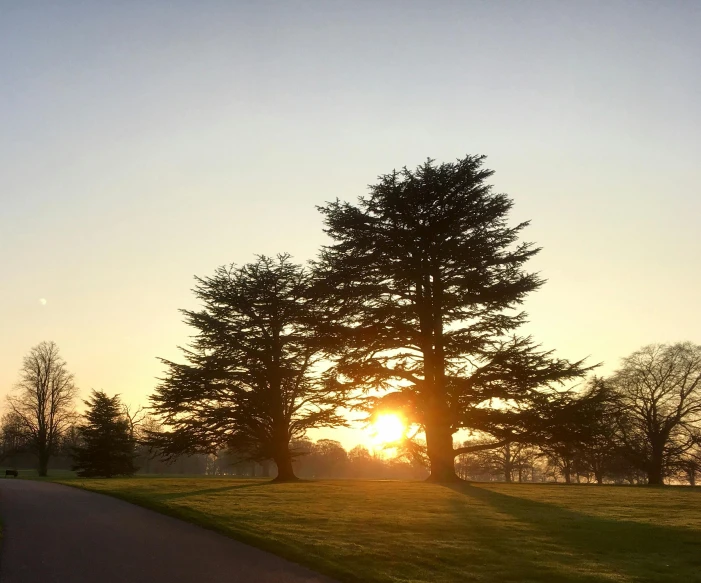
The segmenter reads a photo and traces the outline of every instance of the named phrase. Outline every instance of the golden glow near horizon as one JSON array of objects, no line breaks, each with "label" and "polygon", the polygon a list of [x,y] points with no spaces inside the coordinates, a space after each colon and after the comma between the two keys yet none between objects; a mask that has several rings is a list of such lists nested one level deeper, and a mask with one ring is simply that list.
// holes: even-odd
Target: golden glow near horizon
[{"label": "golden glow near horizon", "polygon": [[[93,386],[134,405],[147,404],[165,370],[159,358],[179,362],[192,332],[178,311],[200,307],[192,292],[193,276],[210,277],[219,265],[250,263],[256,255],[289,252],[299,264],[314,258],[328,241],[317,206],[335,198],[355,204],[379,175],[432,158],[440,164],[468,154],[487,154],[494,190],[514,198],[511,225],[533,220],[522,236],[544,250],[525,266],[548,281],[521,306],[530,316],[518,334],[532,337],[558,357],[604,364],[596,373],[605,377],[619,367],[619,359],[650,342],[701,341],[700,270],[693,268],[701,254],[698,140],[701,82],[683,56],[701,53],[697,3],[675,3],[675,9],[661,10],[662,2],[637,3],[634,19],[626,3],[549,2],[507,3],[517,17],[504,19],[505,3],[451,2],[436,17],[425,18],[423,8],[407,9],[397,19],[391,2],[356,2],[341,20],[337,3],[311,0],[313,20],[294,3],[216,2],[184,2],[168,13],[168,27],[158,2],[62,2],[60,18],[17,2],[0,7],[0,71],[7,100],[0,100],[0,200],[0,414],[6,412],[5,398],[17,381],[24,356],[41,341],[55,340],[84,398]],[[359,421],[348,427],[313,429],[309,437],[340,440],[346,448],[373,446],[372,428]],[[414,84],[414,70],[430,71],[430,83]],[[537,64],[538,74],[522,75],[529,63]]]},{"label": "golden glow near horizon", "polygon": [[378,415],[370,427],[369,431],[373,444],[378,445],[385,445],[394,443],[399,441],[405,436],[407,429],[406,425],[402,419],[396,414],[388,413]]}]

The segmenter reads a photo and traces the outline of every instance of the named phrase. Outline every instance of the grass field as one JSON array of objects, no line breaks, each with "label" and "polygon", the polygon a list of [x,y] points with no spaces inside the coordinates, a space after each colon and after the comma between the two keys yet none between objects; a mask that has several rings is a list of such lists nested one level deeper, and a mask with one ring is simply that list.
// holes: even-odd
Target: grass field
[{"label": "grass field", "polygon": [[67,484],[110,494],[222,532],[349,582],[453,583],[473,581],[488,582],[701,582],[701,489],[489,484],[464,485],[452,488],[417,482],[327,481],[278,484],[263,481],[219,478],[132,478],[105,480],[60,480]]}]

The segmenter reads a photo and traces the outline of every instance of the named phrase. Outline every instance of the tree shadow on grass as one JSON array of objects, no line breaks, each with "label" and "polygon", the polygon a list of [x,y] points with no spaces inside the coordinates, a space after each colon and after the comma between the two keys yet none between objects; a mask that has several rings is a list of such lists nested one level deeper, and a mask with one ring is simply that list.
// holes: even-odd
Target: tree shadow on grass
[{"label": "tree shadow on grass", "polygon": [[[577,512],[547,503],[530,500],[468,484],[449,486],[455,491],[492,508],[500,514],[516,520],[525,530],[514,532],[503,528],[499,535],[501,551],[505,551],[504,562],[529,556],[526,566],[542,570],[540,576],[530,576],[522,580],[545,581],[591,581],[680,582],[691,583],[701,582],[701,533],[692,529],[606,518]],[[518,551],[517,556],[509,554],[509,548]],[[532,536],[523,536],[530,531]]]},{"label": "tree shadow on grass", "polygon": [[269,480],[264,482],[255,482],[251,483],[230,485],[214,488],[209,488],[198,490],[191,490],[179,492],[171,492],[160,494],[149,494],[149,497],[155,500],[163,502],[176,499],[192,497],[202,495],[220,493],[228,491],[257,487],[269,486],[275,484]]}]

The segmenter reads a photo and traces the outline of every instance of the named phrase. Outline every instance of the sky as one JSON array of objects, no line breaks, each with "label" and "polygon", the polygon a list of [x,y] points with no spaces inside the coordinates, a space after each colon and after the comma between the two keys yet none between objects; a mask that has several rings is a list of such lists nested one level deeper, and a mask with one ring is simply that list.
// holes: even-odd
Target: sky
[{"label": "sky", "polygon": [[[701,65],[701,3],[694,1],[391,1],[64,1],[0,0],[0,399],[13,388],[24,355],[43,339],[56,341],[84,397],[93,388],[121,394],[126,403],[144,403],[164,369],[156,357],[177,359],[190,334],[177,310],[197,307],[192,294],[193,276],[208,276],[221,264],[249,262],[257,254],[291,253],[300,263],[312,258],[326,240],[316,206],[337,198],[354,202],[379,175],[426,160],[452,161],[467,154],[486,154],[495,190],[514,198],[513,221],[532,220],[522,237],[544,248],[529,266],[548,280],[525,304],[531,322],[522,330],[562,357],[603,363],[598,374],[613,372],[625,355],[650,342],[701,341]],[[314,434],[341,440],[349,448],[368,439],[356,428]]]}]

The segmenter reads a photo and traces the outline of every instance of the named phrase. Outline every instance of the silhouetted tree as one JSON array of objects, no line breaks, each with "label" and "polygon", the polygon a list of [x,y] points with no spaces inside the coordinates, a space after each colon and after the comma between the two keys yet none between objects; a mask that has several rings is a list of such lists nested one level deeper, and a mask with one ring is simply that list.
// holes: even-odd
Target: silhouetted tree
[{"label": "silhouetted tree", "polygon": [[81,444],[74,448],[74,468],[81,477],[111,477],[121,475],[133,475],[136,470],[134,463],[136,442],[131,435],[128,421],[124,418],[122,405],[118,396],[109,397],[102,391],[93,390],[90,398],[84,402],[87,407],[84,423],[78,427]]},{"label": "silhouetted tree", "polygon": [[336,413],[337,407],[343,403],[338,394],[319,380],[319,368],[325,349],[325,340],[314,329],[320,317],[320,304],[311,293],[310,276],[305,269],[292,263],[287,255],[280,255],[276,259],[262,256],[255,262],[239,268],[232,266],[219,268],[212,278],[198,279],[195,294],[204,304],[202,311],[183,311],[186,322],[197,331],[191,350],[183,350],[188,363],[180,364],[164,360],[169,372],[151,399],[153,409],[170,430],[156,436],[154,442],[168,455],[199,452],[212,453],[229,448],[250,460],[259,461],[273,459],[277,466],[279,480],[295,480],[292,462],[294,455],[289,446],[291,440],[301,438],[309,428],[346,424],[345,420]]},{"label": "silhouetted tree", "polygon": [[[456,468],[459,476],[463,479],[468,479],[478,481],[496,481],[513,482],[532,481],[535,464],[541,453],[535,448],[525,443],[511,442],[499,447],[460,455],[456,462]],[[462,444],[466,446],[478,445],[486,441],[481,438],[474,438]]]},{"label": "silhouetted tree", "polygon": [[72,460],[72,458],[75,448],[81,445],[80,429],[78,423],[79,419],[75,419],[62,434],[60,440],[57,453],[59,455],[65,460]]},{"label": "silhouetted tree", "polygon": [[603,484],[605,477],[619,477],[617,469],[626,466],[621,459],[622,454],[620,437],[618,432],[617,421],[620,414],[620,404],[615,394],[610,391],[601,380],[596,378],[591,381],[588,394],[590,400],[586,415],[579,422],[587,424],[585,439],[579,442],[578,461],[587,472],[593,474],[595,481],[599,484]]},{"label": "silhouetted tree", "polygon": [[126,404],[122,404],[122,413],[124,418],[128,424],[131,438],[138,441],[141,436],[143,426],[147,419],[148,413],[143,406],[131,406]]},{"label": "silhouetted tree", "polygon": [[566,483],[571,483],[573,477],[585,471],[583,451],[593,443],[598,418],[609,395],[598,382],[593,382],[584,393],[569,391],[558,394],[556,398],[544,398],[528,411],[526,424],[529,428],[529,441],[537,446],[564,478]]},{"label": "silhouetted tree", "polygon": [[479,452],[475,455],[482,460],[482,466],[493,474],[506,482],[511,482],[515,480],[519,482],[524,482],[524,477],[532,468],[534,460],[533,449],[526,444],[520,443],[509,443],[499,448]]},{"label": "silhouetted tree", "polygon": [[338,441],[329,439],[320,439],[314,445],[308,461],[313,465],[314,477],[341,477],[345,475],[348,458],[347,453],[343,447]]},{"label": "silhouetted tree", "polygon": [[139,467],[141,473],[166,473],[166,467],[167,462],[161,459],[158,451],[153,447],[150,436],[157,435],[163,431],[162,423],[152,415],[148,413],[143,416],[139,415],[138,423],[134,423],[130,418],[126,411],[123,412],[130,426],[130,435],[136,440],[136,453],[137,451],[136,463]]},{"label": "silhouetted tree", "polygon": [[50,457],[55,453],[61,436],[74,419],[74,401],[77,391],[73,382],[73,376],[68,370],[65,362],[60,356],[58,346],[53,342],[43,342],[31,349],[29,354],[24,358],[19,380],[14,392],[7,397],[10,410],[20,421],[28,441],[28,447],[38,458],[38,470],[40,476],[46,476]]},{"label": "silhouetted tree", "polygon": [[349,474],[355,478],[367,479],[373,477],[379,477],[381,470],[381,461],[375,458],[366,447],[359,445],[351,449],[348,453]]},{"label": "silhouetted tree", "polygon": [[701,435],[697,434],[696,445],[688,450],[672,463],[672,467],[679,479],[686,480],[692,486],[696,486],[698,478],[701,474]]},{"label": "silhouetted tree", "polygon": [[631,462],[648,475],[648,483],[652,485],[662,484],[671,467],[696,444],[698,427],[701,420],[701,346],[687,342],[669,345],[659,344],[644,347],[623,360],[622,367],[606,382],[621,402],[621,414],[618,420],[618,427],[625,452]]},{"label": "silhouetted tree", "polygon": [[26,451],[31,441],[31,438],[24,425],[20,416],[12,412],[5,413],[0,421],[0,462],[17,454]]},{"label": "silhouetted tree", "polygon": [[[494,172],[483,168],[484,156],[468,156],[454,163],[436,165],[430,160],[412,172],[406,168],[380,177],[367,198],[360,198],[357,206],[338,200],[321,208],[332,244],[323,248],[316,272],[345,348],[336,368],[340,383],[369,390],[388,389],[390,395],[376,406],[401,407],[410,421],[420,424],[425,431],[432,481],[456,480],[454,457],[464,452],[501,446],[510,441],[520,412],[534,393],[585,373],[581,362],[571,363],[539,350],[529,338],[509,337],[525,320],[525,314],[513,310],[544,282],[535,274],[523,271],[524,264],[539,251],[532,244],[516,242],[525,222],[510,228],[506,220],[513,203],[505,194],[494,194],[486,181]],[[454,448],[453,436],[460,429],[477,429],[495,437],[492,443]],[[498,401],[501,407],[487,406]]]}]

